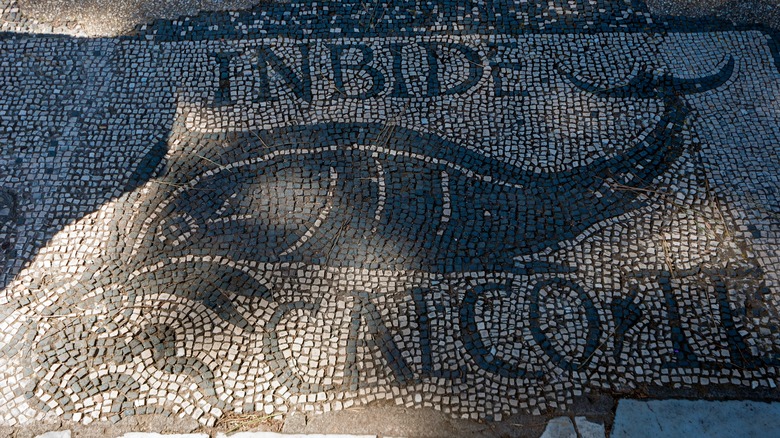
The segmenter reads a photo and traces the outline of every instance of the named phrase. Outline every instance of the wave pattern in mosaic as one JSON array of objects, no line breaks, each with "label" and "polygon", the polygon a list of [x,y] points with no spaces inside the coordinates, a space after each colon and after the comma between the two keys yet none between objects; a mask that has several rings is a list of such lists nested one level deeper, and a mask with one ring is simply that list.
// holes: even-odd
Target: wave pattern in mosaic
[{"label": "wave pattern in mosaic", "polygon": [[[154,413],[191,416],[211,425],[226,412],[286,413],[292,409],[323,412],[387,399],[410,407],[426,406],[471,419],[500,419],[510,413],[564,408],[573,398],[592,390],[622,392],[645,386],[775,388],[780,360],[778,317],[778,142],[780,80],[776,42],[764,31],[727,29],[688,33],[658,25],[636,5],[602,15],[564,14],[552,30],[533,20],[511,32],[496,15],[448,36],[447,14],[411,27],[380,19],[385,36],[357,26],[342,34],[319,18],[282,31],[275,16],[302,6],[284,4],[250,12],[206,15],[186,21],[156,23],[136,38],[84,40],[13,35],[3,39],[0,148],[0,378],[0,421],[15,424],[58,417],[85,422]],[[252,16],[260,17],[252,31],[239,32]]]}]

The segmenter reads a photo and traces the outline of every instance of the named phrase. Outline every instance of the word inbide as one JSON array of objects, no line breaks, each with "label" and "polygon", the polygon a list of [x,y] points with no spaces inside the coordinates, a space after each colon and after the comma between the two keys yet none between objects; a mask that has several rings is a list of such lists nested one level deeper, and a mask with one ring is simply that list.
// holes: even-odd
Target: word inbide
[{"label": "word inbide", "polygon": [[493,44],[479,48],[459,43],[432,41],[404,41],[389,39],[390,43],[379,45],[360,42],[338,43],[315,42],[284,46],[261,45],[240,51],[211,52],[211,56],[218,79],[213,101],[215,106],[227,105],[249,101],[257,103],[292,98],[307,102],[323,99],[369,99],[380,96],[394,98],[431,97],[466,93],[484,79],[489,81],[492,95],[496,97],[509,97],[521,94],[522,90],[516,78],[523,67],[518,59],[500,55],[515,47],[513,43]]}]

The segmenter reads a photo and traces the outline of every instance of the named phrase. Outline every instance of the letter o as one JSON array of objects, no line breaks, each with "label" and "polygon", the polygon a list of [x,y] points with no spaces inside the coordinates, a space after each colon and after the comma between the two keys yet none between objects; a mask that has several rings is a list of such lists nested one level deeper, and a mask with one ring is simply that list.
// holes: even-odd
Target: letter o
[{"label": "letter o", "polygon": [[[581,368],[589,362],[598,347],[598,342],[601,337],[600,318],[593,302],[581,286],[574,282],[560,278],[555,278],[548,280],[540,281],[534,287],[531,293],[529,318],[530,328],[535,341],[556,366],[564,370],[575,371]],[[541,315],[539,301],[540,291],[547,286],[556,286],[561,289],[568,289],[575,292],[584,309],[587,322],[587,335],[585,349],[579,358],[568,358],[556,349],[546,333],[542,330],[539,320]]]}]

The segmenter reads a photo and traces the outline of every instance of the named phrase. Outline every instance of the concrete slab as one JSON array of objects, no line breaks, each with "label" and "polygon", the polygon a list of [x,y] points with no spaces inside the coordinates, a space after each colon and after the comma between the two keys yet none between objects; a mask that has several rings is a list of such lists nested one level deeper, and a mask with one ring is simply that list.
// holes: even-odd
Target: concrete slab
[{"label": "concrete slab", "polygon": [[151,433],[133,432],[122,435],[120,438],[209,438],[209,435],[204,433],[192,434],[173,434],[169,435],[167,434]]},{"label": "concrete slab", "polygon": [[34,438],[71,438],[71,431],[69,430],[64,430],[62,431],[51,431],[37,436]]},{"label": "concrete slab", "polygon": [[613,438],[629,437],[633,438],[650,437],[681,436],[688,438],[706,437],[710,438],[744,436],[780,436],[780,403],[768,403],[748,401],[710,401],[664,400],[641,401],[637,400],[620,400],[611,436]]},{"label": "concrete slab", "polygon": [[586,417],[579,416],[575,418],[576,429],[578,433],[581,438],[603,438],[606,436],[605,427],[603,424],[592,422],[587,420]]},{"label": "concrete slab", "polygon": [[355,435],[333,434],[290,434],[270,432],[240,432],[235,434],[227,435],[220,433],[216,434],[216,438],[376,438],[376,435]]},{"label": "concrete slab", "polygon": [[570,418],[566,417],[558,417],[550,420],[540,438],[577,438],[577,433],[574,427],[574,425]]},{"label": "concrete slab", "polygon": [[288,434],[297,433],[301,433],[305,431],[307,421],[305,413],[300,412],[293,412],[288,414],[285,420],[284,424],[282,428],[282,433]]}]

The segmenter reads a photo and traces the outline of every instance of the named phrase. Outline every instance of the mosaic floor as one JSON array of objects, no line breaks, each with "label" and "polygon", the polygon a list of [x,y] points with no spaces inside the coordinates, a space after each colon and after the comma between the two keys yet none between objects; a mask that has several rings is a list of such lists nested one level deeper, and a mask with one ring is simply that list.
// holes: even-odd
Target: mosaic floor
[{"label": "mosaic floor", "polygon": [[0,41],[0,408],[0,424],[13,425],[57,418],[87,423],[149,413],[189,416],[209,426],[227,412],[281,415],[289,411],[326,412],[386,399],[410,407],[432,407],[462,418],[499,420],[516,412],[544,413],[590,391],[625,392],[650,386],[775,389],[780,368],[780,100],[780,40],[769,31],[652,17],[640,1],[361,2],[349,1],[270,3],[249,11],[208,14],[144,26],[132,37],[99,39],[7,34]]}]

